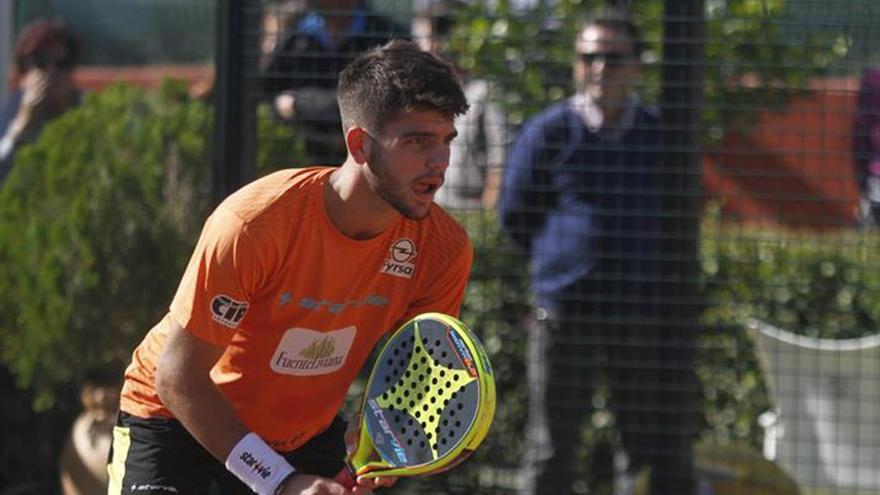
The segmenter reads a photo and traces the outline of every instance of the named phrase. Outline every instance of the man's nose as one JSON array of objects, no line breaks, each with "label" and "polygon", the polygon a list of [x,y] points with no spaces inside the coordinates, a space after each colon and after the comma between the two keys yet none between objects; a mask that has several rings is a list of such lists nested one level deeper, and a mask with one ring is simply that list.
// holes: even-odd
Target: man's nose
[{"label": "man's nose", "polygon": [[451,153],[451,149],[450,145],[444,143],[433,148],[428,158],[428,167],[432,169],[444,169],[448,167]]}]

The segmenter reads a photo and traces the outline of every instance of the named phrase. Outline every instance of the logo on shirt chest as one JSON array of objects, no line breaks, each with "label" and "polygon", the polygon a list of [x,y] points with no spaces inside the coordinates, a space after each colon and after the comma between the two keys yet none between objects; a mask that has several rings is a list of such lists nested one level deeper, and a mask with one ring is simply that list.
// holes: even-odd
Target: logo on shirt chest
[{"label": "logo on shirt chest", "polygon": [[[388,305],[390,299],[374,294],[370,294],[365,297],[360,299],[353,299],[337,302],[329,300],[316,298],[304,297],[299,300],[298,305],[301,308],[312,311],[320,311],[324,309],[334,314],[338,314],[349,308],[358,308],[364,306],[384,307]],[[282,305],[287,304],[282,301]]]},{"label": "logo on shirt chest", "polygon": [[347,358],[356,334],[356,326],[351,326],[328,332],[322,332],[301,328],[292,328],[286,331],[279,344],[271,360],[270,366],[273,371],[282,374],[298,376],[311,376],[332,373],[342,368]]},{"label": "logo on shirt chest", "polygon": [[383,273],[402,278],[411,279],[415,270],[415,265],[412,261],[417,255],[415,244],[411,239],[405,238],[400,238],[393,243],[389,251],[389,255],[384,261],[379,273]]},{"label": "logo on shirt chest", "polygon": [[239,324],[247,312],[248,308],[248,303],[244,301],[238,301],[225,294],[218,294],[211,299],[210,306],[212,319],[217,322],[229,328],[237,328]]}]

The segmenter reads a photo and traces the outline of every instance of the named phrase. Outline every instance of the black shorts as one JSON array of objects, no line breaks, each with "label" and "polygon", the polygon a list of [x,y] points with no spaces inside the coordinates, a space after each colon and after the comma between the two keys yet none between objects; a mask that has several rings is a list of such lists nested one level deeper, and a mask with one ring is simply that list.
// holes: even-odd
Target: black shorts
[{"label": "black shorts", "polygon": [[[131,494],[136,495],[172,494],[185,495],[246,495],[254,493],[226,469],[224,465],[204,449],[178,421],[161,418],[142,419],[120,411],[117,419],[109,460],[110,481],[107,495]],[[345,451],[344,438],[346,423],[337,417],[327,429],[296,451],[281,454],[300,472],[332,478],[343,468]]]}]

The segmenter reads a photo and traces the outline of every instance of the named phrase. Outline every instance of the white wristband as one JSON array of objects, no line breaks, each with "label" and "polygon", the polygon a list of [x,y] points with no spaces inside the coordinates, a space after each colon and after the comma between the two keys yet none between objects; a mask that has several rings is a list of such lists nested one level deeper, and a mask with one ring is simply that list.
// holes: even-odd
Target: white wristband
[{"label": "white wristband", "polygon": [[244,436],[230,452],[225,462],[226,468],[234,474],[256,493],[260,495],[273,495],[279,485],[283,481],[295,470],[282,456],[277,453],[255,434],[251,432]]}]

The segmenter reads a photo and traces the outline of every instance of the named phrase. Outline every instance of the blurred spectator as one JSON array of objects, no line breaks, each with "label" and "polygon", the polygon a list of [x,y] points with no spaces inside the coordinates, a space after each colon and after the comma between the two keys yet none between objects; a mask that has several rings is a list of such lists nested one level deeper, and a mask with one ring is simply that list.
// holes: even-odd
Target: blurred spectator
[{"label": "blurred spectator", "polygon": [[1,185],[12,167],[15,152],[21,145],[32,142],[37,138],[45,125],[79,103],[81,99],[81,92],[75,84],[72,75],[80,57],[80,43],[77,35],[61,21],[56,19],[46,19],[37,21],[26,27],[19,37],[14,50],[14,61],[10,81],[11,93],[0,110],[0,181]]},{"label": "blurred spectator", "polygon": [[273,54],[277,50],[279,45],[294,26],[299,16],[304,10],[302,0],[282,0],[264,5],[263,9],[260,43],[260,58],[259,65],[261,69],[267,68]]},{"label": "blurred spectator", "polygon": [[861,79],[857,102],[853,133],[853,153],[855,170],[860,196],[859,206],[857,215],[859,224],[864,227],[875,227],[880,226],[880,69],[871,69],[865,71]]},{"label": "blurred spectator", "polygon": [[[458,137],[453,141],[449,166],[446,172],[444,185],[436,194],[436,201],[447,209],[465,209],[494,208],[496,202],[508,139],[508,131],[506,117],[499,105],[492,100],[494,86],[487,80],[469,77],[463,72],[463,83],[470,110],[464,115],[457,117],[455,121]],[[457,0],[431,0],[419,8],[412,22],[412,35],[423,49],[454,61],[447,48],[453,25]]]},{"label": "blurred spectator", "polygon": [[383,44],[390,39],[408,37],[407,32],[387,18],[372,11],[366,0],[307,0],[305,8],[296,18],[292,29],[275,48],[264,68],[264,90],[272,101],[274,112],[280,118],[294,125],[304,136],[307,156],[305,160],[311,163],[333,164],[343,162],[347,154],[344,141],[340,136],[341,122],[336,100],[336,85],[339,71],[359,54],[372,47]]},{"label": "blurred spectator", "polygon": [[[259,70],[265,71],[270,63],[273,55],[286,34],[290,32],[298,17],[304,10],[301,0],[280,0],[264,5],[260,22],[259,55],[258,64]],[[211,74],[209,78],[196,81],[190,88],[189,94],[191,98],[208,101],[213,97],[215,89],[215,75]]]},{"label": "blurred spectator", "polygon": [[666,321],[662,301],[661,168],[662,137],[658,112],[641,101],[636,89],[640,81],[642,44],[638,29],[626,13],[611,9],[581,23],[577,32],[573,67],[577,91],[572,97],[551,106],[525,123],[509,152],[498,208],[503,229],[529,253],[532,267],[532,286],[536,307],[529,333],[528,367],[530,391],[529,423],[523,473],[524,494],[573,493],[578,471],[592,478],[596,473],[577,466],[582,426],[592,418],[597,404],[606,403],[622,445],[615,456],[615,490],[630,488],[641,468],[651,466],[651,495],[691,495],[694,491],[692,456],[696,380],[693,371],[693,342],[687,330]]}]

